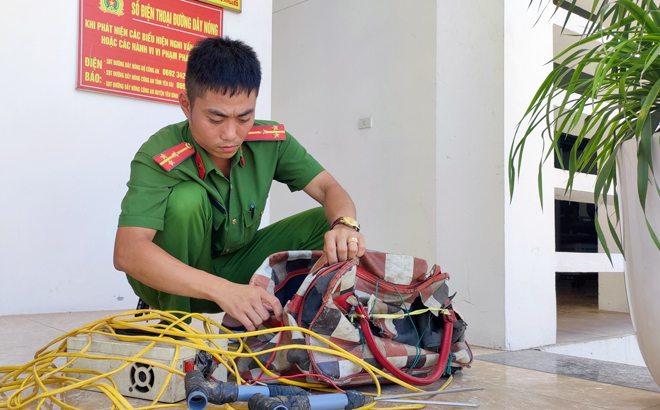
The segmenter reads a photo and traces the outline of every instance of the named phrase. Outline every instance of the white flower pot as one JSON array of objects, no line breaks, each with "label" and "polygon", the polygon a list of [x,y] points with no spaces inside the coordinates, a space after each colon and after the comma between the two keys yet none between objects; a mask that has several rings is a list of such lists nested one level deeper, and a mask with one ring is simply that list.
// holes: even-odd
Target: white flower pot
[{"label": "white flower pot", "polygon": [[[637,185],[637,145],[634,139],[623,144],[617,156],[619,199],[623,245],[625,256],[625,280],[632,322],[642,355],[655,382],[660,386],[660,251],[655,245],[647,228],[646,222],[639,200]],[[646,216],[657,236],[660,236],[660,199],[654,182],[650,180],[646,203]],[[658,145],[658,135],[654,135],[652,147],[653,166],[660,183],[660,149]]]}]

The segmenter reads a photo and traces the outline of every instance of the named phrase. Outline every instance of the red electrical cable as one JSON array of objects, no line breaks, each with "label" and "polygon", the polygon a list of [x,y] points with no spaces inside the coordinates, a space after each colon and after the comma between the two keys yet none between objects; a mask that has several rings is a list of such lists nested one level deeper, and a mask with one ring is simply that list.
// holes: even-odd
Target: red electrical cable
[{"label": "red electrical cable", "polygon": [[360,320],[360,325],[366,341],[373,355],[383,367],[395,377],[407,383],[415,385],[426,385],[434,383],[441,378],[446,367],[449,356],[453,331],[453,321],[447,320],[445,324],[438,360],[436,367],[431,374],[424,377],[416,377],[406,373],[394,366],[380,350],[377,345],[369,325],[367,312],[362,305],[357,305],[355,309],[357,313],[361,315]]},{"label": "red electrical cable", "polygon": [[[268,362],[265,366],[266,369],[270,366],[277,352],[278,351],[274,351],[271,356]],[[280,337],[277,342],[275,348],[279,347],[280,344],[283,336],[282,335],[280,332]],[[255,379],[250,379],[253,380],[259,380],[260,377],[264,375],[264,371],[263,368],[261,372],[257,378]]]}]

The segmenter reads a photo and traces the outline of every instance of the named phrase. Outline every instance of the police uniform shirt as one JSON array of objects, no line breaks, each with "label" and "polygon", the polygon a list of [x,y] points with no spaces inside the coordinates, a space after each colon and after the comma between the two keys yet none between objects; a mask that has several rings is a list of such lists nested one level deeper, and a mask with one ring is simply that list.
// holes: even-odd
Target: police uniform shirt
[{"label": "police uniform shirt", "polygon": [[128,191],[122,202],[118,226],[135,226],[158,230],[168,229],[165,214],[168,198],[173,186],[184,181],[195,181],[207,191],[213,210],[213,254],[218,255],[235,251],[250,241],[258,229],[273,179],[286,184],[292,192],[301,190],[324,169],[280,124],[270,121],[257,120],[246,140],[232,159],[229,180],[222,174],[201,147],[194,141],[187,121],[167,126],[156,133],[140,148],[132,162]]}]

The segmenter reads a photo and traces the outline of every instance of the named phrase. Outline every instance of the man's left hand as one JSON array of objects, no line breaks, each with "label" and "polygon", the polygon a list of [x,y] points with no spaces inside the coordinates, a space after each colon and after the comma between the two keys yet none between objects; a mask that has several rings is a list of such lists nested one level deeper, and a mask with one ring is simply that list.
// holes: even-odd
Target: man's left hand
[{"label": "man's left hand", "polygon": [[[306,193],[324,207],[326,217],[331,224],[339,216],[355,218],[356,214],[355,205],[348,194],[325,169],[309,182],[304,189]],[[326,233],[324,239],[324,251],[329,263],[332,264],[363,255],[367,248],[364,236],[351,227],[341,224],[335,224],[334,228]]]},{"label": "man's left hand", "polygon": [[332,264],[349,259],[362,256],[366,250],[366,241],[363,235],[352,228],[339,224],[325,234],[324,239],[324,251],[328,259],[328,263]]}]

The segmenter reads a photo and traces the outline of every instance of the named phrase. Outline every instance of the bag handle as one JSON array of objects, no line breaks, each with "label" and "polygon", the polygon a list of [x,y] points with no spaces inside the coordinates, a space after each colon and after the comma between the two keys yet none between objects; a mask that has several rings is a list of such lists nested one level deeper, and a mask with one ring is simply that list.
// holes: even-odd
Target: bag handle
[{"label": "bag handle", "polygon": [[[319,271],[324,268],[325,268],[331,265],[330,264],[326,255],[325,251],[321,256],[315,263],[312,267],[309,272],[309,275],[314,275]],[[359,260],[358,256],[354,258],[345,260],[345,261],[336,262],[335,264],[348,262],[356,258],[359,262]]]},{"label": "bag handle", "polygon": [[449,318],[445,316],[445,324],[437,365],[431,374],[423,377],[416,377],[404,372],[392,364],[387,357],[383,355],[377,344],[371,331],[366,310],[362,305],[358,304],[355,308],[356,312],[361,316],[359,320],[363,335],[372,353],[378,362],[389,372],[395,377],[407,383],[415,385],[428,385],[433,383],[440,379],[444,373],[449,357],[450,350],[453,331],[453,323],[455,319],[453,311],[450,311],[451,315]]},{"label": "bag handle", "polygon": [[327,266],[328,266],[328,259],[325,252],[321,255],[321,256],[315,263],[310,270],[309,275],[313,275],[315,274],[321,269]]}]

